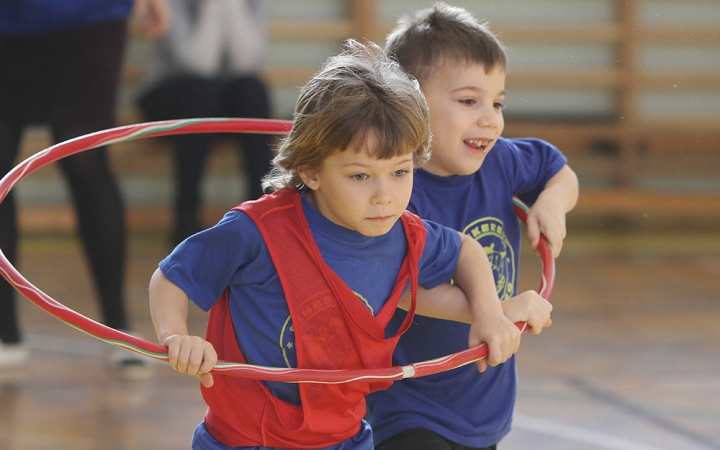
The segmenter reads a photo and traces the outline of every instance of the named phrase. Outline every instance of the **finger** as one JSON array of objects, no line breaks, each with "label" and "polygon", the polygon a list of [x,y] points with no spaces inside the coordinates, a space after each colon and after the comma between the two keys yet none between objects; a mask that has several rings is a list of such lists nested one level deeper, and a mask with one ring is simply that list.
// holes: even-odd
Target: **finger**
[{"label": "finger", "polygon": [[543,311],[535,311],[532,315],[531,319],[527,321],[530,327],[528,331],[529,335],[530,334],[536,335],[541,333],[543,327],[546,321],[547,314]]},{"label": "finger", "polygon": [[504,354],[505,358],[503,361],[504,363],[508,359],[518,351],[520,346],[521,338],[522,333],[520,331],[514,324],[511,331],[512,333],[511,337],[510,335],[508,353]]},{"label": "finger", "polygon": [[168,349],[168,361],[171,366],[174,370],[177,370],[179,347],[177,346],[169,346]]},{"label": "finger", "polygon": [[540,333],[539,332],[538,329],[533,320],[528,320],[527,325],[528,323],[528,328],[526,329],[527,333],[535,335]]},{"label": "finger", "polygon": [[501,347],[497,345],[493,344],[492,345],[488,342],[487,344],[488,348],[488,355],[486,359],[487,365],[492,367],[496,366],[502,362],[502,354],[503,352]]},{"label": "finger", "polygon": [[187,369],[186,373],[193,376],[200,374],[200,368],[203,362],[203,352],[201,348],[193,347],[191,351],[187,360]]},{"label": "finger", "polygon": [[212,374],[210,373],[203,373],[205,374],[198,375],[202,384],[207,388],[211,388],[214,384],[214,380]]},{"label": "finger", "polygon": [[519,351],[521,340],[521,335],[520,331],[516,328],[514,330],[515,335],[514,346],[514,347],[513,351],[509,354],[507,360]]},{"label": "finger", "polygon": [[485,358],[482,359],[475,362],[478,368],[478,371],[481,373],[486,371],[488,366]]},{"label": "finger", "polygon": [[551,247],[554,258],[557,258],[560,254],[562,250],[563,245],[563,241],[562,237],[555,235],[551,236],[553,237],[547,236],[546,237]]},{"label": "finger", "polygon": [[217,357],[215,352],[213,348],[209,349],[206,349],[203,354],[203,360],[201,365],[198,370],[199,373],[209,373],[215,366],[217,362]]},{"label": "finger", "polygon": [[542,231],[552,248],[553,255],[556,259],[562,251],[564,239],[566,235],[566,228],[562,224],[558,224],[555,226],[547,227],[547,229]]},{"label": "finger", "polygon": [[179,351],[178,355],[177,360],[176,370],[181,373],[188,373],[188,369],[190,356],[191,346],[188,349],[188,346],[183,346]]},{"label": "finger", "polygon": [[534,217],[528,217],[526,224],[527,230],[527,236],[531,247],[535,249],[539,243],[540,235],[541,234],[539,225],[537,221]]}]

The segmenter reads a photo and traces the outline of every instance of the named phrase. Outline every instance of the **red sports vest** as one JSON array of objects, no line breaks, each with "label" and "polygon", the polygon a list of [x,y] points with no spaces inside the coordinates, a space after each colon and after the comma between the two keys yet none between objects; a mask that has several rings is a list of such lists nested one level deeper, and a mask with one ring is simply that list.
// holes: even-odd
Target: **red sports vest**
[{"label": "red sports vest", "polygon": [[[351,290],[324,262],[303,213],[300,194],[291,190],[282,190],[258,200],[244,203],[236,208],[248,214],[260,230],[280,279],[293,323],[298,367],[317,369],[353,369],[390,367],[392,352],[401,334],[407,330],[414,315],[419,260],[425,243],[426,229],[418,217],[406,211],[401,217],[408,243],[408,253],[403,262],[390,298],[376,316],[365,307]],[[355,435],[366,412],[365,397],[370,391],[388,388],[391,382],[372,383],[360,382],[333,385],[299,384],[301,406],[279,400],[259,381],[234,377],[223,374],[214,374],[214,386],[209,389],[200,386],[208,408],[204,422],[212,435],[227,446],[262,446],[286,448],[321,448],[337,444]],[[220,360],[246,362],[238,346],[228,307],[228,291],[211,309],[206,339],[214,345]],[[383,333],[409,280],[413,296],[411,309],[397,334],[386,340]]]}]

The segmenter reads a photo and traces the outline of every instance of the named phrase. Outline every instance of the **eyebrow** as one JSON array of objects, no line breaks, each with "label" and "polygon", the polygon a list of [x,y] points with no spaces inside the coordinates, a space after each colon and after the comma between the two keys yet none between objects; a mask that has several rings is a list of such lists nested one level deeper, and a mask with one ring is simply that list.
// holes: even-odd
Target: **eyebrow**
[{"label": "eyebrow", "polygon": [[[484,89],[474,86],[463,86],[452,90],[451,92],[456,92],[464,90],[481,91],[485,91]],[[499,92],[496,96],[506,96],[506,90],[503,89],[503,90]]]},{"label": "eyebrow", "polygon": [[[343,165],[340,167],[355,166],[367,167],[371,165],[369,164],[358,162],[349,162]],[[414,159],[411,153],[410,156],[398,162],[397,165],[400,165],[408,163],[413,163]]]}]

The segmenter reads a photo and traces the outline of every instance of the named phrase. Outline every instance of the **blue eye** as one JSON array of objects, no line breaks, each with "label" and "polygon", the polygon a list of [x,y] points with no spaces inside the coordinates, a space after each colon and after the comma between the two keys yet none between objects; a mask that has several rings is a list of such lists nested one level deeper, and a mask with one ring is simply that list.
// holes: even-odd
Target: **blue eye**
[{"label": "blue eye", "polygon": [[404,169],[400,169],[402,170],[398,170],[393,173],[393,176],[397,177],[401,177],[409,173],[409,171]]},{"label": "blue eye", "polygon": [[368,178],[366,174],[355,174],[351,176],[354,180],[358,181],[362,181]]}]

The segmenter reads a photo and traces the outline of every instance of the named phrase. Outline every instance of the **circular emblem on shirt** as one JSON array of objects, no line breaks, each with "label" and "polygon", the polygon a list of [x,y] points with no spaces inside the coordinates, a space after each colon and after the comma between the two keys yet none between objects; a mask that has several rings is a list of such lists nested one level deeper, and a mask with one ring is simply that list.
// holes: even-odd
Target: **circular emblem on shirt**
[{"label": "circular emblem on shirt", "polygon": [[[295,348],[295,334],[291,316],[288,315],[281,329],[279,342],[285,363],[288,368],[297,367]],[[353,292],[364,305],[368,308],[370,312],[374,314],[374,311],[368,300],[363,297],[360,293],[353,291]]]},{"label": "circular emblem on shirt", "polygon": [[496,283],[497,291],[499,297],[502,301],[515,295],[516,288],[515,257],[513,248],[509,241],[505,232],[505,228],[502,221],[493,217],[486,217],[472,222],[462,231],[476,240],[482,245],[489,260],[492,268]]},{"label": "circular emblem on shirt", "polygon": [[283,357],[288,368],[297,366],[296,365],[294,342],[295,341],[294,334],[294,329],[292,325],[291,317],[289,314],[283,325],[280,335],[280,344],[282,351]]}]

